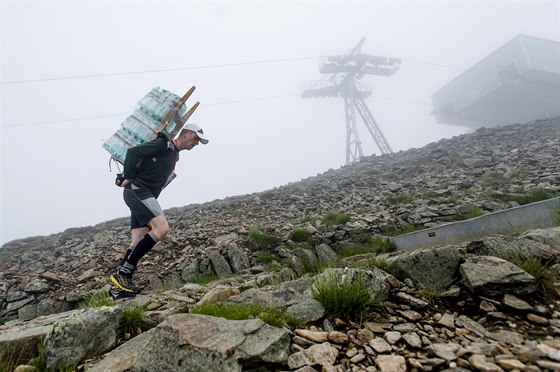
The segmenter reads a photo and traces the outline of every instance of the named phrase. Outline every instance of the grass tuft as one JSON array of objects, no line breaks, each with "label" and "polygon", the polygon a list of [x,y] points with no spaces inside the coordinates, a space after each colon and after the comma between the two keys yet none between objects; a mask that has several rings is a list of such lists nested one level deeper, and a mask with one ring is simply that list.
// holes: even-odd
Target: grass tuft
[{"label": "grass tuft", "polygon": [[302,259],[301,261],[306,272],[314,275],[322,273],[324,271],[329,268],[334,268],[341,267],[342,265],[340,260],[339,259],[335,259],[328,262],[321,262],[311,263],[307,260]]},{"label": "grass tuft", "polygon": [[259,318],[268,324],[276,327],[289,326],[301,326],[302,324],[296,320],[289,314],[282,310],[274,308],[267,308],[259,304],[209,304],[196,306],[191,309],[190,313],[206,315],[225,318],[231,320],[241,320]]},{"label": "grass tuft", "polygon": [[188,279],[188,282],[195,284],[201,285],[205,285],[215,281],[219,279],[217,275],[198,275],[200,276],[195,276]]},{"label": "grass tuft", "polygon": [[173,279],[166,279],[158,289],[157,287],[157,293],[162,293],[173,289],[176,288],[177,284],[176,283]]},{"label": "grass tuft", "polygon": [[306,243],[310,242],[312,237],[312,233],[307,230],[303,229],[296,229],[291,233],[290,238],[291,240],[297,243]]},{"label": "grass tuft", "polygon": [[481,208],[477,207],[464,214],[458,214],[457,216],[457,220],[466,220],[484,215],[484,211]]},{"label": "grass tuft", "polygon": [[123,310],[123,324],[124,332],[133,335],[137,335],[141,333],[141,328],[145,321],[145,314],[146,306],[136,306],[134,307],[128,307]]},{"label": "grass tuft", "polygon": [[254,245],[256,249],[272,249],[280,240],[279,238],[272,234],[267,233],[257,228],[253,228],[249,230],[248,235],[249,241]]},{"label": "grass tuft", "polygon": [[331,226],[344,224],[350,221],[351,219],[349,215],[345,213],[341,213],[333,212],[328,214],[321,219],[322,223],[327,226]]},{"label": "grass tuft", "polygon": [[335,273],[329,273],[319,278],[311,288],[312,293],[315,299],[323,305],[326,311],[330,316],[351,319],[355,317],[361,317],[375,305],[371,291],[366,285],[365,274],[357,271],[352,277]]},{"label": "grass tuft", "polygon": [[557,275],[549,268],[550,263],[543,263],[537,258],[526,254],[509,252],[504,258],[531,275],[535,278],[537,289],[536,293],[538,297],[544,300],[551,300],[556,299],[560,296],[556,289],[555,283],[558,279]]},{"label": "grass tuft", "polygon": [[257,262],[267,264],[272,262],[275,260],[275,256],[271,253],[266,251],[261,251],[263,252],[258,252],[256,258]]},{"label": "grass tuft", "polygon": [[389,238],[380,236],[376,236],[372,241],[366,244],[355,245],[351,245],[351,244],[343,246],[340,252],[340,257],[348,257],[362,254],[375,253],[384,253],[393,252],[396,250],[396,246],[394,242]]},{"label": "grass tuft", "polygon": [[[47,372],[50,370],[47,368],[46,355],[46,348],[41,342],[38,347],[38,355],[34,358],[29,361],[29,365],[33,366],[37,372]],[[57,369],[56,372],[72,372],[77,370],[77,365],[73,364],[69,364],[63,368]]]},{"label": "grass tuft", "polygon": [[437,300],[441,298],[441,292],[436,290],[422,290],[417,293],[418,296],[423,298],[424,299],[433,306],[436,302]]},{"label": "grass tuft", "polygon": [[413,197],[407,194],[401,194],[397,195],[392,195],[386,198],[387,202],[392,205],[396,205],[407,204],[413,201]]},{"label": "grass tuft", "polygon": [[108,292],[104,291],[96,291],[87,295],[81,303],[80,302],[79,308],[82,309],[95,307],[110,306],[113,304],[110,296]]},{"label": "grass tuft", "polygon": [[377,267],[378,268],[382,270],[388,267],[390,265],[389,264],[386,260],[380,259],[375,256],[374,257],[370,257],[368,260],[368,265]]}]

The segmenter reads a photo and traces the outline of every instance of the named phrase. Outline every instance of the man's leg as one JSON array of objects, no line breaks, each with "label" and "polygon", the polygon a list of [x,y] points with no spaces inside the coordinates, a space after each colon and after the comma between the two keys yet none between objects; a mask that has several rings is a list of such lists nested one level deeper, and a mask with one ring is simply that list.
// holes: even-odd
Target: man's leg
[{"label": "man's leg", "polygon": [[151,229],[138,243],[126,261],[123,267],[133,271],[140,259],[146,254],[161,240],[166,236],[169,231],[169,225],[165,216],[163,215],[159,215],[148,222],[148,224]]},{"label": "man's leg", "polygon": [[135,228],[131,229],[131,243],[129,247],[127,249],[124,255],[120,265],[119,268],[123,266],[130,255],[140,240],[150,231],[150,227],[143,227],[139,228]]},{"label": "man's leg", "polygon": [[137,187],[136,191],[125,189],[124,194],[125,201],[131,210],[131,222],[133,238],[133,243],[137,243],[136,245],[127,256],[125,261],[117,273],[111,276],[111,280],[120,288],[128,292],[139,293],[140,289],[133,283],[132,278],[133,273],[140,259],[152,249],[159,240],[163,239],[169,230],[169,226],[161,208],[155,197],[141,198],[141,193],[150,193]]}]

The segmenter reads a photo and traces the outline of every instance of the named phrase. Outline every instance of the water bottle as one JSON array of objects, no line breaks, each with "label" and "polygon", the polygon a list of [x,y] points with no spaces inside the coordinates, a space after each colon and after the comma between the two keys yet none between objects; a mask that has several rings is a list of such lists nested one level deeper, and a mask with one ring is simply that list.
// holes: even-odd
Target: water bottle
[{"label": "water bottle", "polygon": [[126,155],[126,151],[128,150],[128,146],[118,138],[114,135],[107,140],[103,143],[102,147],[106,149],[113,157],[123,163]]},{"label": "water bottle", "polygon": [[125,141],[132,146],[135,146],[141,143],[141,140],[132,133],[127,130],[124,128],[119,128],[116,133],[119,136]]},{"label": "water bottle", "polygon": [[138,138],[140,142],[144,142],[150,139],[153,134],[155,134],[155,130],[151,126],[153,122],[144,117],[141,112],[137,110],[122,123],[122,127],[128,131],[134,134],[134,136]]}]

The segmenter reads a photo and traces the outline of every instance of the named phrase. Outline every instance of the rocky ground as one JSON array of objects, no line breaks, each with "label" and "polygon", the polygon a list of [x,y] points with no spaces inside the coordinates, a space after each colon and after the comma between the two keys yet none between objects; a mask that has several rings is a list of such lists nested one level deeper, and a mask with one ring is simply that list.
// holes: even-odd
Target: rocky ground
[{"label": "rocky ground", "polygon": [[[106,310],[77,310],[98,327],[99,318],[118,320],[122,307],[135,303],[148,303],[152,328],[112,351],[101,362],[98,357],[81,366],[101,370],[156,370],[158,361],[171,361],[167,369],[181,370],[181,355],[162,357],[161,345],[169,343],[170,334],[180,335],[184,343],[172,350],[186,350],[184,357],[192,359],[193,350],[205,349],[219,361],[221,370],[260,368],[311,371],[315,369],[403,371],[408,369],[427,370],[560,370],[559,315],[556,301],[544,301],[535,295],[535,284],[520,269],[500,257],[498,246],[513,247],[544,260],[556,260],[560,246],[557,229],[530,233],[516,238],[504,237],[439,250],[419,250],[432,253],[401,254],[380,256],[391,264],[382,271],[370,264],[369,256],[346,257],[343,266],[353,266],[370,274],[384,310],[373,320],[330,318],[308,291],[318,277],[306,272],[305,263],[315,260],[326,263],[340,256],[349,247],[361,245],[366,237],[434,226],[520,205],[539,193],[554,197],[560,190],[560,122],[558,118],[498,128],[491,128],[390,155],[366,157],[356,164],[264,192],[167,210],[173,233],[144,259],[137,273],[148,294]],[[92,291],[106,287],[108,274],[116,267],[128,242],[128,219],[118,219],[91,227],[70,229],[61,234],[11,241],[0,249],[0,322],[9,322],[0,328],[0,346],[22,332],[39,338],[47,336],[46,324],[68,324],[71,310]],[[231,322],[184,313],[198,301],[227,301],[231,303],[255,303],[282,308],[308,324],[304,329],[273,329],[257,319],[234,327]],[[256,227],[277,237],[279,242],[270,249],[250,238],[248,232]],[[295,228],[312,232],[310,248],[287,246]],[[344,225],[326,226],[321,219],[330,212],[346,212],[351,220]],[[114,344],[92,350],[83,349],[78,362],[114,348]],[[200,325],[217,330],[204,341],[192,336]],[[123,363],[123,346],[137,356],[122,368],[110,363]],[[419,275],[419,262],[435,262],[432,274]],[[223,278],[202,286],[186,283],[200,277]],[[495,273],[501,284],[495,285],[496,277],[481,279],[480,271]],[[50,333],[52,350],[65,344]],[[268,341],[251,338],[261,332]],[[114,332],[117,325],[103,324]],[[161,290],[170,283],[175,289]],[[230,345],[232,339],[246,341]],[[190,329],[176,324],[191,324]]]}]

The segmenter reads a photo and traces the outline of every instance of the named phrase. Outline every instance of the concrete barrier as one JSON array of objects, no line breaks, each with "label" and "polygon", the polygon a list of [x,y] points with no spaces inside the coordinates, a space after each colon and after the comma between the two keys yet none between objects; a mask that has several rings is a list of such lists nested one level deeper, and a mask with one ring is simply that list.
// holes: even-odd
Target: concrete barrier
[{"label": "concrete barrier", "polygon": [[455,222],[423,230],[405,234],[391,238],[398,250],[409,250],[427,247],[441,246],[460,243],[467,241],[479,239],[490,234],[512,234],[538,228],[552,227],[557,225],[557,214],[560,207],[560,198],[554,198],[488,214],[478,217],[463,221]]}]

